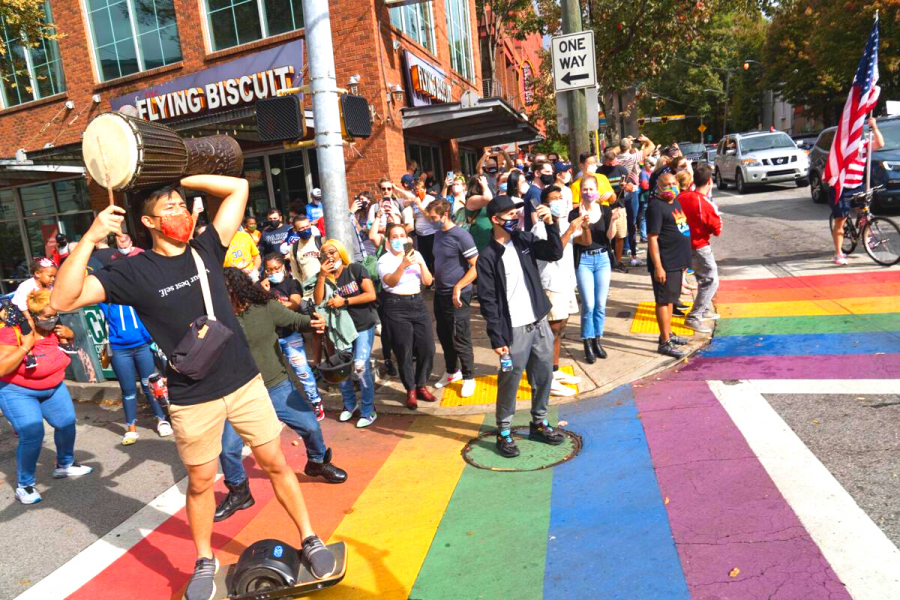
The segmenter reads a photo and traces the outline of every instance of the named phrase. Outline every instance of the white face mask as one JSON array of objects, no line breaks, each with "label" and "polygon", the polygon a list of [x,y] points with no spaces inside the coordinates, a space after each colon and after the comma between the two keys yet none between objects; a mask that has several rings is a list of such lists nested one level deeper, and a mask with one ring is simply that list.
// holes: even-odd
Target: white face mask
[{"label": "white face mask", "polygon": [[566,171],[563,175],[563,182],[564,184],[568,184],[570,183],[572,179],[572,175],[570,172]]},{"label": "white face mask", "polygon": [[597,169],[596,165],[591,164],[586,167],[586,171],[591,174],[595,173]]}]

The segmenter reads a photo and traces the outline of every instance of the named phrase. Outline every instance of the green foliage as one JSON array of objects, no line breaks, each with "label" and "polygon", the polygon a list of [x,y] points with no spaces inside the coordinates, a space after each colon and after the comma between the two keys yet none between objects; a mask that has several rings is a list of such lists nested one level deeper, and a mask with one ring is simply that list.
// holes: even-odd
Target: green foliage
[{"label": "green foliage", "polygon": [[[1,0],[0,5],[0,23],[4,24],[12,36],[21,31],[34,46],[42,39],[56,39],[58,36],[53,25],[48,25],[45,21],[44,8],[45,0]],[[8,50],[4,40],[0,36],[0,56],[5,56]]]}]

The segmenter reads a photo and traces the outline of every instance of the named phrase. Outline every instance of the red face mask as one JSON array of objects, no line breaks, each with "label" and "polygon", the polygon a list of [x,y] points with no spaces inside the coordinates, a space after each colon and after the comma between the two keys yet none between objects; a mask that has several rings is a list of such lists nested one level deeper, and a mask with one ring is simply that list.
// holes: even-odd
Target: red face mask
[{"label": "red face mask", "polygon": [[194,226],[192,215],[185,210],[173,215],[165,215],[160,217],[160,232],[167,237],[182,243],[187,243],[191,237]]}]

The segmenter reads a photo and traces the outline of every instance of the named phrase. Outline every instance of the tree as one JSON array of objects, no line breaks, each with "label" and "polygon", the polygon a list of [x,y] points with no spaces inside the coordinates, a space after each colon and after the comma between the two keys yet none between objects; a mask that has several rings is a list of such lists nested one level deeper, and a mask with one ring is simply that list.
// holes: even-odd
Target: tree
[{"label": "tree", "polygon": [[764,49],[765,81],[786,100],[796,106],[802,106],[806,114],[819,118],[827,125],[835,124],[844,103],[871,28],[876,10],[880,11],[880,37],[879,70],[882,101],[900,94],[900,0],[785,0],[773,9],[772,22]]},{"label": "tree", "polygon": [[[30,46],[37,47],[44,39],[58,39],[59,35],[52,24],[48,24],[44,10],[45,0],[1,0],[0,5],[0,29],[5,29],[6,36],[0,35],[0,77],[5,83],[13,73],[19,72],[26,68],[24,55],[11,54],[5,40],[7,36],[11,39],[24,38]],[[15,81],[11,85],[16,86]]]}]

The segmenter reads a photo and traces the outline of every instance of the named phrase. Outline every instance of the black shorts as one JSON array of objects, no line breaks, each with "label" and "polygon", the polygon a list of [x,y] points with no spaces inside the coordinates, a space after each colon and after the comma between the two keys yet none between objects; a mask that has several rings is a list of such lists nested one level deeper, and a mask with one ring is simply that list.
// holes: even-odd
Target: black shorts
[{"label": "black shorts", "polygon": [[657,305],[664,304],[674,304],[678,302],[680,298],[683,278],[683,271],[680,270],[676,271],[666,271],[666,283],[659,283],[651,272],[651,276],[655,301]]}]

